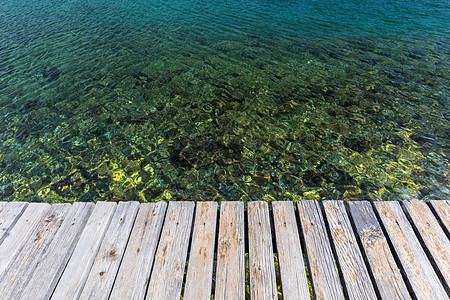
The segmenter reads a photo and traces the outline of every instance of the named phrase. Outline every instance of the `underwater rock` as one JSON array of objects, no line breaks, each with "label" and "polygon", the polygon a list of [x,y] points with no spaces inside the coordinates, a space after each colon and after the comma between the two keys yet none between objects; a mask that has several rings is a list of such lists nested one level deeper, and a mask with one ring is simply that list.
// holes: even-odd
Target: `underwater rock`
[{"label": "underwater rock", "polygon": [[51,81],[55,81],[56,80],[60,77],[62,73],[59,69],[54,66],[49,66],[41,71],[41,73],[44,79]]}]

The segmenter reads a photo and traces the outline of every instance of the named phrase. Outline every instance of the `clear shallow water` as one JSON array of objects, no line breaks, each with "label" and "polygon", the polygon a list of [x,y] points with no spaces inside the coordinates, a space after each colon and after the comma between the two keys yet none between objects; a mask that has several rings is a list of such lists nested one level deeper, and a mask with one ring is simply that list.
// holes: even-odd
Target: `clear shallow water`
[{"label": "clear shallow water", "polygon": [[450,27],[450,5],[448,1],[299,1],[82,1],[2,0],[0,11],[0,200],[57,201],[134,200],[149,201],[176,199],[200,200],[361,199],[449,198],[450,154]]}]

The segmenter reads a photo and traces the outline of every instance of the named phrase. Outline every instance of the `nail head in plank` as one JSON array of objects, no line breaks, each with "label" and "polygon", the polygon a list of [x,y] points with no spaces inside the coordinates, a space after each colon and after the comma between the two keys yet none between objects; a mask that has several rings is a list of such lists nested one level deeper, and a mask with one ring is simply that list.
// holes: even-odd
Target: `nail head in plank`
[{"label": "nail head in plank", "polygon": [[369,201],[352,201],[348,202],[350,211],[359,237],[374,277],[376,283],[382,299],[397,299],[406,300],[411,298],[400,272],[397,267],[394,257],[390,251],[389,246],[380,225],[377,220]]},{"label": "nail head in plank", "polygon": [[36,266],[40,261],[42,256],[66,217],[71,208],[71,204],[55,204],[50,206],[49,206],[41,217],[38,224],[31,233],[30,238],[24,245],[24,247],[20,250],[8,269],[0,278],[0,295],[6,299],[17,299],[22,292]]},{"label": "nail head in plank", "polygon": [[145,298],[146,291],[157,246],[167,206],[166,202],[160,202],[156,203],[145,203],[141,204],[125,253],[120,266],[118,274],[109,300],[118,300],[125,299],[136,300]]},{"label": "nail head in plank", "polygon": [[12,227],[8,234],[0,245],[0,276],[10,264],[20,250],[29,239],[29,236],[34,228],[37,226],[41,216],[44,212],[49,206],[49,204],[43,203],[30,203],[26,208],[22,215],[16,223],[14,227]]},{"label": "nail head in plank", "polygon": [[182,285],[190,235],[192,226],[192,222],[194,210],[194,202],[183,202],[170,202],[166,216],[155,260],[147,294],[147,299],[179,299],[181,294]]},{"label": "nail head in plank", "polygon": [[448,233],[449,231],[450,233],[450,200],[431,200],[430,203],[436,212],[443,224],[446,228]]},{"label": "nail head in plank", "polygon": [[272,203],[275,232],[282,287],[283,298],[287,300],[309,300],[310,296],[301,246],[297,223],[296,221],[294,208],[292,202],[288,201],[276,201]]},{"label": "nail head in plank", "polygon": [[299,216],[305,241],[306,251],[311,273],[315,296],[319,299],[344,299],[344,295],[335,261],[322,214],[319,203],[314,200],[303,200],[297,202]]},{"label": "nail head in plank", "polygon": [[62,299],[67,300],[74,299],[78,299],[80,295],[90,271],[100,245],[114,212],[116,208],[116,203],[112,202],[97,202],[94,209],[85,226],[82,232],[78,242],[51,298],[57,300]]},{"label": "nail head in plank", "polygon": [[379,214],[387,233],[409,281],[417,299],[449,299],[433,268],[426,255],[405,215],[402,210],[399,203],[395,201],[388,201],[384,202],[373,202]]},{"label": "nail head in plank", "polygon": [[28,203],[22,202],[13,202],[9,203],[3,202],[4,204],[2,209],[0,212],[0,245],[8,234],[8,232],[16,223],[27,207]]},{"label": "nail head in plank", "polygon": [[211,291],[213,271],[214,249],[216,232],[217,210],[217,202],[197,202],[195,217],[194,228],[192,238],[192,242],[189,259],[189,262],[183,299],[188,300],[207,300],[211,299]]},{"label": "nail head in plank", "polygon": [[247,213],[248,211],[249,256],[250,290],[251,299],[267,299],[277,300],[277,289],[274,260],[274,256],[268,206],[267,202],[257,201],[252,202],[248,202]]},{"label": "nail head in plank", "polygon": [[95,205],[93,203],[77,202],[72,205],[72,208],[59,229],[45,253],[42,257],[21,295],[23,299],[49,299],[68,261],[77,243],[83,229]]},{"label": "nail head in plank", "polygon": [[348,217],[344,205],[342,201],[324,201],[323,204],[325,212],[334,244],[339,263],[346,286],[349,298],[354,300],[361,299],[377,299],[369,274],[355,237]]},{"label": "nail head in plank", "polygon": [[225,300],[230,299],[245,300],[245,264],[244,225],[244,202],[221,202],[220,209],[219,229],[217,255],[215,300]]},{"label": "nail head in plank", "polygon": [[402,202],[419,233],[427,248],[431,254],[439,270],[447,283],[450,283],[450,241],[446,238],[443,230],[434,216],[430,209],[425,202],[417,200],[405,201]]},{"label": "nail head in plank", "polygon": [[80,299],[102,299],[107,300],[109,296],[121,262],[126,245],[132,229],[139,206],[139,202],[120,202],[117,207],[109,225],[92,267],[81,294]]}]

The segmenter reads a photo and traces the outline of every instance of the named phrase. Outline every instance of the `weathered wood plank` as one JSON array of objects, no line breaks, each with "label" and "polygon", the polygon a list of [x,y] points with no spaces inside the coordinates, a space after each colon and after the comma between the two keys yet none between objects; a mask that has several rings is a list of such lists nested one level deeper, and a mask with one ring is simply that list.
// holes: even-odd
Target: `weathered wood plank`
[{"label": "weathered wood plank", "polygon": [[0,212],[0,245],[7,236],[8,232],[16,223],[27,207],[28,203],[22,202],[13,202],[6,204],[6,202],[2,202],[4,203],[2,210]]},{"label": "weathered wood plank", "polygon": [[54,204],[49,207],[41,217],[37,227],[32,232],[30,238],[19,252],[11,264],[0,277],[0,294],[5,299],[17,299],[23,290],[24,287],[30,278],[37,264],[39,263],[43,253],[51,242],[56,233],[69,212],[71,208],[71,204]]},{"label": "weathered wood plank", "polygon": [[139,202],[120,202],[117,207],[109,225],[90,272],[85,284],[83,290],[79,299],[103,299],[107,300],[109,296],[121,262],[126,245],[132,229],[139,206]]},{"label": "weathered wood plank", "polygon": [[220,206],[220,214],[216,273],[216,278],[215,299],[220,300],[234,299],[241,300],[245,300],[245,270],[244,219],[244,202],[222,202]]},{"label": "weathered wood plank", "polygon": [[93,211],[85,226],[77,244],[51,298],[57,300],[62,299],[67,300],[74,299],[78,299],[80,295],[90,271],[100,245],[114,212],[116,208],[116,203],[112,202],[97,202]]},{"label": "weathered wood plank", "polygon": [[80,237],[82,230],[86,223],[95,205],[92,203],[75,202],[72,206],[72,208],[58,230],[51,243],[40,260],[30,279],[23,290],[17,293],[17,297],[23,299],[49,299]]},{"label": "weathered wood plank", "polygon": [[379,292],[382,299],[390,300],[395,299],[404,300],[411,299],[409,293],[395,262],[395,260],[389,248],[387,241],[372,209],[370,202],[366,201],[348,201],[350,210],[357,232],[371,269]]},{"label": "weathered wood plank", "polygon": [[416,200],[404,201],[402,203],[418,231],[421,237],[432,256],[439,270],[446,281],[446,282],[450,283],[450,241],[446,238],[443,230],[434,216],[432,212],[425,202]]},{"label": "weathered wood plank", "polygon": [[298,210],[303,234],[305,242],[307,256],[309,263],[315,297],[319,299],[344,299],[344,294],[329,239],[328,238],[326,229],[319,203],[314,200],[303,200],[297,202]]},{"label": "weathered wood plank", "polygon": [[334,244],[339,263],[346,286],[349,298],[354,300],[361,299],[378,299],[374,289],[367,269],[352,229],[351,224],[342,201],[324,201],[323,204],[325,212]]},{"label": "weathered wood plank", "polygon": [[433,201],[429,201],[429,202],[432,206],[442,222],[448,232],[450,232],[450,200],[431,200]]},{"label": "weathered wood plank", "polygon": [[153,262],[167,206],[166,202],[160,202],[156,203],[147,203],[141,204],[122,262],[109,300],[119,300],[124,299],[135,300],[144,299],[151,272]]},{"label": "weathered wood plank", "polygon": [[29,238],[30,235],[33,229],[37,226],[40,219],[45,210],[49,208],[49,204],[39,203],[30,203],[27,207],[22,215],[16,223],[15,226],[10,229],[8,234],[0,245],[0,275],[8,268],[10,264]]},{"label": "weathered wood plank", "polygon": [[252,202],[248,202],[247,212],[248,216],[249,251],[250,294],[252,299],[277,300],[277,289],[274,260],[274,253],[273,249],[270,223],[268,206],[267,202],[257,201]]},{"label": "weathered wood plank", "polygon": [[187,254],[189,239],[191,231],[194,208],[194,202],[170,202],[168,208],[160,240],[150,281],[146,299],[179,299],[181,294],[182,285]]},{"label": "weathered wood plank", "polygon": [[399,203],[394,201],[387,201],[385,202],[373,202],[376,208],[392,244],[409,281],[417,299],[449,299],[433,268],[419,242],[413,230],[401,208]]},{"label": "weathered wood plank", "polygon": [[194,227],[192,238],[192,243],[190,252],[188,269],[187,273],[185,289],[183,299],[186,300],[207,300],[211,299],[211,292],[213,269],[214,251],[216,232],[217,210],[217,202],[197,202]]},{"label": "weathered wood plank", "polygon": [[292,202],[288,201],[276,201],[272,203],[274,222],[276,241],[282,286],[283,298],[287,300],[309,300],[310,296],[301,246],[297,223],[296,221],[294,208]]}]

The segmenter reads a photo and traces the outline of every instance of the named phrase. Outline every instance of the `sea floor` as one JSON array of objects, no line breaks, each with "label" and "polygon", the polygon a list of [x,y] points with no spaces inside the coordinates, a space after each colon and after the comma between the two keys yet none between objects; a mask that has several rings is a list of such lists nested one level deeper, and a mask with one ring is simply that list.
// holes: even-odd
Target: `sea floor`
[{"label": "sea floor", "polygon": [[[153,5],[137,2],[145,21],[137,16],[137,9],[119,14],[120,5],[78,2],[56,3],[65,9],[45,20],[38,19],[52,8],[34,1],[23,6],[24,16],[13,10],[17,3],[7,1],[0,24],[0,156],[0,201],[21,200],[43,202],[140,200],[145,201],[174,200],[252,200],[333,199],[356,200],[431,199],[450,198],[450,34],[446,29],[438,33],[430,29],[412,34],[355,28],[334,34],[333,30],[301,33],[300,25],[286,16],[268,28],[266,21],[260,23],[257,12],[247,12],[251,19],[237,15],[217,23],[219,12],[211,13],[213,20],[197,20],[194,13],[183,18],[155,17]],[[167,10],[175,2],[160,4]],[[299,3],[292,1],[287,8]]]}]

